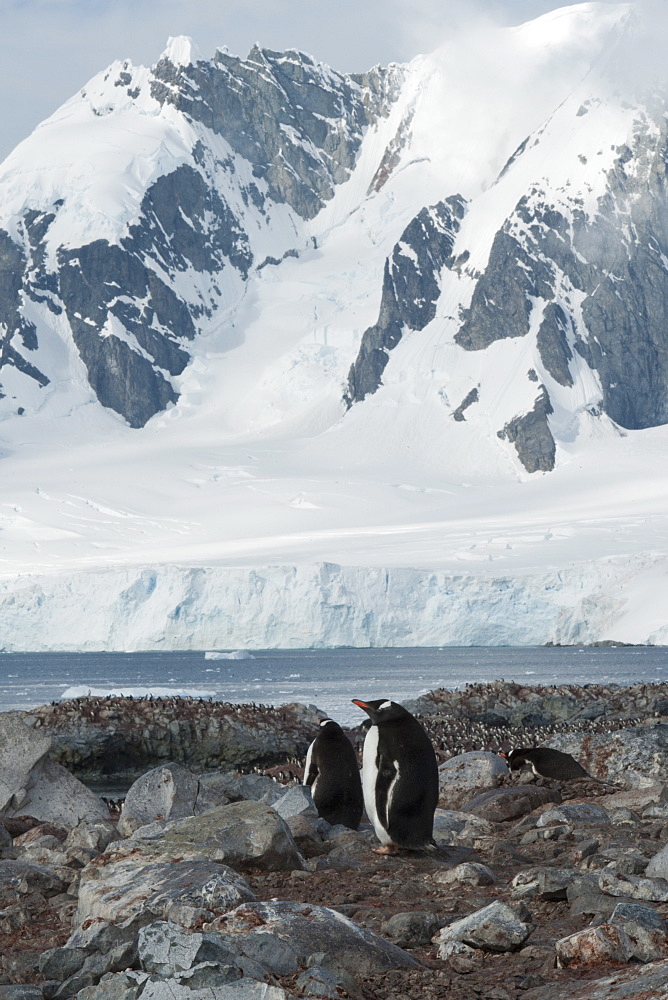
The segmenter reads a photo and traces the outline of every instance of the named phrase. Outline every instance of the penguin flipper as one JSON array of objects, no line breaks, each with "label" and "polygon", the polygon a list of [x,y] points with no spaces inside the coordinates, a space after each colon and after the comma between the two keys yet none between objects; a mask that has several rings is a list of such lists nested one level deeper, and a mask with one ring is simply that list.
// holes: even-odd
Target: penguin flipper
[{"label": "penguin flipper", "polygon": [[308,786],[312,786],[319,774],[319,770],[315,758],[315,754],[314,752],[315,740],[309,747],[305,764],[303,784]]}]

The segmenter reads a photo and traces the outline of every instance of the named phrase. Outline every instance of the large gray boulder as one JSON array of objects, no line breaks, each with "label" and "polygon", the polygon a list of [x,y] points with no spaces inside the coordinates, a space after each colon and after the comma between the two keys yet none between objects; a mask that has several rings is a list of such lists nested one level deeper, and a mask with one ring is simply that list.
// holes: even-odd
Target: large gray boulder
[{"label": "large gray boulder", "polygon": [[495,787],[500,779],[509,773],[508,767],[503,759],[496,754],[484,751],[473,751],[450,758],[439,766],[439,801],[447,808],[459,808],[465,802],[471,799],[476,791]]},{"label": "large gray boulder", "polygon": [[109,820],[109,809],[102,799],[89,789],[65,768],[48,757],[43,757],[30,771],[24,788],[14,793],[11,802],[5,809],[5,816],[30,815],[39,820],[73,828],[83,820]]},{"label": "large gray boulder", "polygon": [[664,780],[668,769],[668,724],[658,724],[651,726],[637,726],[610,733],[593,734],[589,733],[564,733],[552,736],[546,741],[546,745],[568,753],[575,757],[590,774],[600,779],[608,780],[627,788],[641,788],[650,786],[658,780]]},{"label": "large gray boulder", "polygon": [[20,717],[13,713],[0,713],[0,814],[11,814],[9,811],[24,800],[31,771],[46,756],[51,746],[51,738],[43,732],[34,729],[22,722]]},{"label": "large gray boulder", "polygon": [[182,848],[201,851],[205,856],[239,870],[244,870],[250,867],[259,867],[269,870],[287,870],[304,869],[305,863],[284,820],[269,806],[261,802],[243,801],[216,808],[200,816],[170,823],[160,838],[162,847],[168,851],[177,852]]},{"label": "large gray boulder", "polygon": [[148,772],[135,781],[127,793],[118,825],[119,832],[124,836],[129,836],[137,829],[158,819],[163,820],[182,818],[194,815],[199,786],[198,777],[179,763],[167,763]]},{"label": "large gray boulder", "polygon": [[86,867],[81,874],[78,905],[75,920],[80,925],[87,921],[102,920],[111,924],[141,926],[159,919],[169,919],[189,925],[198,920],[209,920],[255,897],[248,883],[236,872],[226,866],[207,861],[175,861],[146,865],[139,863],[137,858],[131,856],[117,862],[100,866],[97,862]]},{"label": "large gray boulder", "polygon": [[325,955],[323,962],[330,971],[357,976],[374,974],[397,968],[419,967],[420,963],[405,952],[373,932],[356,924],[339,913],[323,907],[291,902],[256,902],[243,905],[205,926],[205,930],[219,934],[239,953],[263,963],[262,955],[272,947],[270,938],[290,947],[298,964],[307,964],[308,957],[320,953]]}]

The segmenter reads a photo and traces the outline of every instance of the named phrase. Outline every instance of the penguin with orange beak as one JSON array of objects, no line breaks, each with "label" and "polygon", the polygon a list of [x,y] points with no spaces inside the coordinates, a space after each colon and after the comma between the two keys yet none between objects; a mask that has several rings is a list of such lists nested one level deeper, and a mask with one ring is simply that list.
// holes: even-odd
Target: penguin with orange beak
[{"label": "penguin with orange beak", "polygon": [[401,848],[416,850],[434,849],[433,821],[439,795],[438,767],[433,747],[423,727],[403,706],[388,700],[364,701],[353,699],[354,703],[368,714],[371,724],[365,739],[363,755],[362,782],[366,812],[382,845],[375,852],[390,855],[397,854]]}]

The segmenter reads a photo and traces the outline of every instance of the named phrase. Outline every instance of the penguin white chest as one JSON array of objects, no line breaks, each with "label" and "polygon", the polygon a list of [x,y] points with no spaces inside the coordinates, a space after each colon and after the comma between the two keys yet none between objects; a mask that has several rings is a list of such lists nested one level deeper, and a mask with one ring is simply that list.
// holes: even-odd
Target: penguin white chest
[{"label": "penguin white chest", "polygon": [[377,836],[382,844],[388,844],[392,841],[378,814],[377,807],[376,789],[378,777],[378,767],[377,763],[379,734],[377,726],[372,725],[366,735],[363,753],[362,781],[364,801],[367,814],[374,827]]}]

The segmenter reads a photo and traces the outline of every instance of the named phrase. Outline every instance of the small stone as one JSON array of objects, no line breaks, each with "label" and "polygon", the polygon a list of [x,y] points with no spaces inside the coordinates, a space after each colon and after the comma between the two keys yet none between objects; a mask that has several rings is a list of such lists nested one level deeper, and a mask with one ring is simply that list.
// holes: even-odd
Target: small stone
[{"label": "small stone", "polygon": [[648,859],[638,855],[625,855],[616,859],[614,863],[614,867],[617,872],[621,874],[641,875],[646,871],[648,864]]},{"label": "small stone", "polygon": [[341,994],[338,987],[343,987],[343,979],[321,966],[313,966],[300,974],[295,982],[295,987],[305,996],[321,997],[330,1000],[340,1000]]},{"label": "small stone", "polygon": [[612,825],[629,826],[636,826],[640,821],[640,817],[628,807],[619,807],[608,810]]},{"label": "small stone", "polygon": [[610,818],[606,810],[594,804],[572,803],[566,803],[548,810],[541,814],[537,821],[537,827],[543,827],[558,824],[566,824],[575,827],[599,826],[610,825]]},{"label": "small stone", "polygon": [[434,881],[445,884],[457,882],[465,882],[474,885],[482,886],[495,884],[495,878],[491,870],[483,864],[472,862],[465,862],[451,869],[437,873],[434,877]]},{"label": "small stone", "polygon": [[595,839],[590,839],[578,843],[573,847],[573,852],[576,858],[582,860],[587,857],[594,854],[599,850],[600,844],[599,840]]},{"label": "small stone", "polygon": [[380,932],[400,948],[413,948],[426,945],[431,941],[434,935],[443,925],[444,921],[434,914],[429,912],[412,911],[395,914],[388,920],[381,924]]},{"label": "small stone", "polygon": [[496,901],[481,909],[441,929],[433,940],[438,944],[450,941],[458,941],[486,951],[501,952],[515,950],[526,940],[533,929],[531,925],[520,920],[515,911],[509,905]]},{"label": "small stone", "polygon": [[599,875],[599,887],[601,891],[612,896],[625,896],[638,899],[661,902],[668,902],[668,881],[662,878],[646,878],[630,875],[622,875],[610,868],[604,868]]}]

